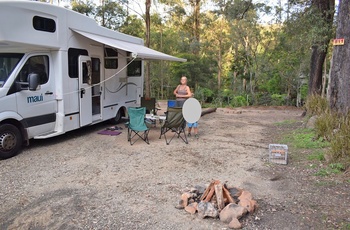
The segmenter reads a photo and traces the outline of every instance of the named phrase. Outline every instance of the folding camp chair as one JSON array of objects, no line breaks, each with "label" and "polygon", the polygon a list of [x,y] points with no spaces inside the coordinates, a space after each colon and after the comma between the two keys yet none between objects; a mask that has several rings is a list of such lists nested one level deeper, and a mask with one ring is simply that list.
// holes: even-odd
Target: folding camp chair
[{"label": "folding camp chair", "polygon": [[146,107],[146,113],[149,114],[150,114],[153,109],[154,116],[155,115],[156,115],[158,110],[160,110],[160,108],[157,108],[156,105],[156,100],[155,98],[151,98],[141,97],[141,107]]},{"label": "folding camp chair", "polygon": [[[128,110],[129,120],[126,124],[128,128],[128,140],[132,146],[137,140],[141,139],[147,143],[148,145],[149,143],[148,137],[149,129],[145,124],[145,120],[146,108],[144,107],[137,108],[131,107],[129,107]],[[133,143],[132,140],[136,135],[136,140],[135,138]]]},{"label": "folding camp chair", "polygon": [[[156,107],[156,100],[155,98],[151,98],[141,97],[141,107],[145,107],[146,109],[146,114],[151,114],[156,115],[158,111],[160,109]],[[155,127],[156,125],[156,120],[147,120],[147,122]]]},{"label": "folding camp chair", "polygon": [[[188,141],[185,132],[186,122],[182,114],[182,108],[168,108],[167,112],[166,113],[166,118],[161,128],[161,133],[159,139],[164,135],[166,142],[168,146],[172,140],[175,136],[182,139],[188,145]],[[169,132],[169,131],[174,134],[173,135],[169,141],[167,140],[166,133]]]}]

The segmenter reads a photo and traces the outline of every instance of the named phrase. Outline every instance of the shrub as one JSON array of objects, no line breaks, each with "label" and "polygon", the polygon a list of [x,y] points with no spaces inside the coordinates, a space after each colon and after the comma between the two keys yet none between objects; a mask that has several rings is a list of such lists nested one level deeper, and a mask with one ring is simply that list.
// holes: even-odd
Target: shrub
[{"label": "shrub", "polygon": [[318,95],[313,95],[308,97],[306,103],[305,102],[305,107],[307,111],[310,115],[320,115],[326,111],[329,110],[327,99],[322,97]]},{"label": "shrub", "polygon": [[345,166],[348,167],[350,166],[350,114],[346,115],[348,116],[343,116],[340,120],[339,128],[334,134],[331,140],[330,145],[331,146],[330,151],[331,160],[334,162],[337,161],[343,161]]},{"label": "shrub", "polygon": [[281,94],[283,95],[278,94],[275,94],[271,95],[271,105],[278,106],[284,105],[285,104],[286,94]]},{"label": "shrub", "polygon": [[204,87],[202,88],[198,87],[195,93],[195,97],[203,103],[208,101],[209,99],[213,97],[214,93],[211,89],[205,88]]},{"label": "shrub", "polygon": [[234,107],[238,107],[247,106],[247,102],[246,97],[242,96],[235,96],[231,101],[231,105]]},{"label": "shrub", "polygon": [[333,136],[334,132],[338,127],[339,129],[339,116],[335,113],[329,110],[326,110],[323,114],[319,115],[315,122],[315,130],[318,137],[323,137],[325,140],[330,141],[332,136]]},{"label": "shrub", "polygon": [[266,93],[262,94],[257,94],[256,97],[257,97],[253,104],[260,105],[270,105],[272,98],[271,100],[271,95]]}]

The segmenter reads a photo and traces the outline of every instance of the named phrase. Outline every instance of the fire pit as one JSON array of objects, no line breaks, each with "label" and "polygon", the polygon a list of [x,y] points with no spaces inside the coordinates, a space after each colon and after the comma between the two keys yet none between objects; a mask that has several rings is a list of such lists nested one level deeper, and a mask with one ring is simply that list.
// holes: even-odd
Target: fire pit
[{"label": "fire pit", "polygon": [[240,218],[248,213],[253,213],[258,206],[251,193],[243,189],[228,186],[224,183],[222,183],[218,180],[213,180],[207,187],[197,186],[183,193],[176,208],[182,209],[191,214],[197,213],[200,218],[210,217],[213,218],[218,218],[225,223],[228,223],[230,228],[237,229],[243,227],[239,221]]}]

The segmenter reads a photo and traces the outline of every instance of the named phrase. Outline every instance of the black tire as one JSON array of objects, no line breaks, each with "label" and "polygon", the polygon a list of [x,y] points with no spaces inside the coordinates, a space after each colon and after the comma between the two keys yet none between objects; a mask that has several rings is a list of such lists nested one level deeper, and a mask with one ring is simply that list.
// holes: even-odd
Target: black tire
[{"label": "black tire", "polygon": [[16,155],[20,152],[22,145],[22,136],[18,128],[15,126],[11,124],[2,124],[4,125],[0,125],[0,158],[2,159],[6,159],[12,157]]},{"label": "black tire", "polygon": [[121,122],[122,120],[123,113],[122,112],[122,108],[120,108],[117,113],[115,117],[111,119],[112,124],[117,124]]}]

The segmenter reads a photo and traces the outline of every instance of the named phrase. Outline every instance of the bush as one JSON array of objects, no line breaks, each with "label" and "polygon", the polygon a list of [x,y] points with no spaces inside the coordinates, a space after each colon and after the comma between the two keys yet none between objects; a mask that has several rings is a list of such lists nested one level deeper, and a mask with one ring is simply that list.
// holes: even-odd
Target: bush
[{"label": "bush", "polygon": [[305,107],[309,115],[310,113],[311,117],[313,115],[320,115],[326,111],[329,110],[328,102],[327,102],[326,98],[324,98],[318,95],[313,95],[308,97],[306,103],[305,102]]},{"label": "bush", "polygon": [[334,134],[332,138],[330,143],[331,147],[329,152],[331,157],[332,162],[341,161],[343,161],[345,166],[348,167],[350,166],[350,115],[348,114],[347,116],[343,116],[340,120],[339,128]]},{"label": "bush", "polygon": [[329,111],[331,110],[326,110],[323,114],[319,115],[315,122],[315,130],[318,137],[323,137],[325,140],[330,141],[336,129],[339,128],[339,117],[336,113]]},{"label": "bush", "polygon": [[270,94],[265,93],[263,94],[257,94],[256,97],[257,97],[253,104],[260,105],[270,105],[272,99]]},{"label": "bush", "polygon": [[271,95],[271,105],[278,106],[284,105],[285,104],[286,94],[281,94],[283,95],[278,94],[275,94]]},{"label": "bush", "polygon": [[202,103],[210,101],[209,99],[211,99],[213,97],[214,93],[211,89],[205,88],[203,86],[203,88],[198,87],[195,93],[195,98],[196,98],[202,102]]},{"label": "bush", "polygon": [[246,106],[248,105],[246,97],[242,96],[235,96],[231,101],[231,105],[234,107],[239,107]]}]

